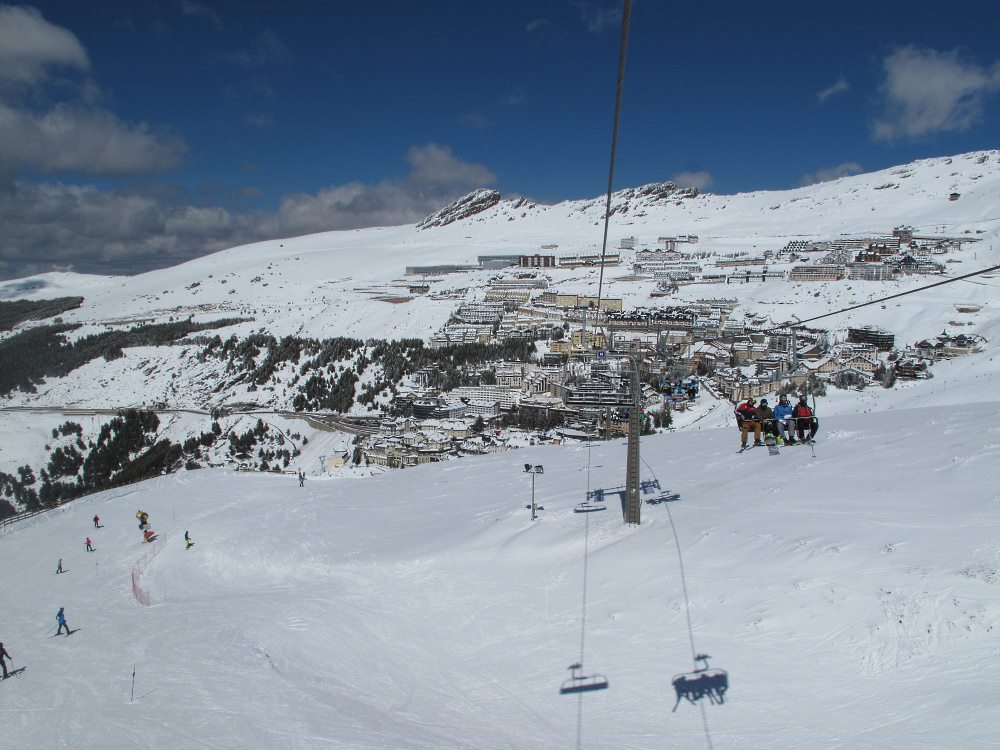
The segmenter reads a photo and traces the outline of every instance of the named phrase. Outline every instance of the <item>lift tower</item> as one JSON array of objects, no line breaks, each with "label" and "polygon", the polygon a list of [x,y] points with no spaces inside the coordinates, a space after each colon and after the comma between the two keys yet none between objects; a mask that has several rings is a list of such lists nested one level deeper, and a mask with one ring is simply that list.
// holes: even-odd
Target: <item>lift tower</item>
[{"label": "lift tower", "polygon": [[633,399],[629,416],[626,473],[626,523],[640,525],[641,498],[640,493],[640,414],[642,402],[639,371],[640,357],[637,349],[633,347],[629,360],[631,365],[630,386]]}]

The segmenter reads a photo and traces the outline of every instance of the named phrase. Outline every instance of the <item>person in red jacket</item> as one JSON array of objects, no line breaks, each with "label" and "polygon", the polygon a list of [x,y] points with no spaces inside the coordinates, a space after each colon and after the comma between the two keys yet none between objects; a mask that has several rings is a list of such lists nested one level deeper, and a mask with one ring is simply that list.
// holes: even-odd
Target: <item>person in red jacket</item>
[{"label": "person in red jacket", "polygon": [[[818,429],[818,422],[814,416],[812,410],[808,405],[806,396],[802,395],[793,410],[792,415],[795,419],[796,425],[796,429],[799,441],[803,441],[813,442]],[[810,433],[807,439],[805,436],[805,430],[808,428]]]},{"label": "person in red jacket", "polygon": [[88,536],[85,541],[86,550],[89,551],[94,551],[91,540]]},{"label": "person in red jacket", "polygon": [[757,417],[754,398],[750,397],[736,408],[735,413],[741,433],[741,449],[747,448],[747,440],[749,431],[753,430],[754,434],[754,445],[758,446],[763,444],[761,437],[762,429],[760,420]]}]

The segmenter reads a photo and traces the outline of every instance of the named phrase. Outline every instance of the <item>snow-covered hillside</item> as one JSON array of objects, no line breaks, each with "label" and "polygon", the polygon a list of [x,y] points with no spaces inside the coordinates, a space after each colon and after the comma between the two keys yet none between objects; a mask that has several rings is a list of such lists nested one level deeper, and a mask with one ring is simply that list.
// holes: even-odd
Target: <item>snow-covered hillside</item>
[{"label": "snow-covered hillside", "polygon": [[[819,402],[819,443],[738,455],[730,404],[704,393],[694,411],[678,415],[676,432],[642,438],[643,523],[629,528],[622,523],[625,447],[623,441],[539,447],[385,473],[361,466],[316,477],[322,459],[350,448],[350,436],[316,430],[306,420],[267,414],[275,436],[310,475],[301,489],[292,476],[213,469],[183,471],[84,498],[0,529],[0,570],[5,571],[0,637],[22,673],[0,683],[7,744],[20,748],[390,748],[657,747],[929,749],[992,746],[1000,712],[991,687],[1000,617],[1000,400],[1000,280],[992,273],[856,310],[828,321],[834,333],[850,325],[884,325],[906,343],[952,328],[989,339],[981,353],[934,364],[934,379],[830,394]],[[405,267],[475,263],[479,255],[535,253],[545,244],[570,252],[599,248],[604,206],[600,199],[548,206],[489,199],[487,208],[448,223],[335,232],[241,247],[133,278],[106,278],[60,273],[0,284],[2,300],[83,296],[83,304],[60,315],[76,337],[151,322],[245,318],[219,333],[330,338],[427,338],[449,319],[459,302],[480,296],[491,270],[434,277],[431,294],[409,295]],[[886,233],[903,223],[929,234],[969,237],[946,271],[952,277],[1000,263],[1000,151],[929,160],[785,192],[721,196],[632,189],[617,193],[610,237],[634,236],[651,246],[660,235],[698,234],[703,251],[776,251],[789,240]],[[108,417],[88,410],[168,402],[156,430],[179,441],[221,420],[220,437],[249,430],[260,416],[208,416],[228,365],[185,344],[131,347],[5,399],[0,417],[0,472],[48,458],[48,449],[83,439],[54,429],[73,418],[89,441]],[[927,284],[926,277],[898,281],[758,284],[682,289],[672,301],[724,294],[776,322],[807,318]],[[695,652],[730,674],[724,705],[674,705],[673,675],[693,669]],[[260,385],[245,379],[232,399],[281,406],[297,366],[288,361]],[[605,275],[603,292],[631,306],[656,304],[653,281],[619,270]],[[560,697],[568,665],[582,658],[584,673],[607,675],[608,690]],[[550,270],[550,290],[596,294],[597,269]],[[535,483],[541,518],[529,521],[527,463],[545,466]],[[143,545],[134,516],[146,510],[161,541]],[[573,509],[597,490],[608,510],[582,514]],[[59,606],[76,632],[69,638],[52,636]],[[11,409],[80,407],[79,415]],[[977,312],[957,314],[955,304],[979,306]]]},{"label": "snow-covered hillside", "polygon": [[[170,268],[133,277],[104,278],[59,272],[0,284],[0,299],[40,299],[76,295],[85,298],[81,306],[63,313],[60,321],[83,325],[71,335],[77,337],[149,322],[244,320],[219,330],[223,337],[262,332],[278,337],[428,338],[440,329],[463,301],[479,298],[494,271],[483,270],[430,277],[431,294],[410,294],[406,286],[421,277],[404,277],[407,267],[441,264],[474,264],[480,255],[537,253],[542,245],[557,245],[556,253],[600,248],[605,202],[595,199],[546,206],[503,200],[473,215],[442,226],[405,226],[327,233],[234,248]],[[687,196],[632,188],[616,193],[609,237],[614,245],[626,235],[652,247],[660,235],[699,234],[699,250],[716,253],[777,250],[793,238],[836,239],[842,234],[888,234],[896,225],[908,224],[923,232],[970,239],[948,262],[950,276],[998,264],[1000,257],[1000,150],[920,161],[905,166],[782,192]],[[198,361],[196,347],[135,347],[116,360],[91,364],[63,379],[51,378],[34,394],[12,393],[9,404],[109,408],[163,401],[179,407],[204,409],[221,402],[211,394],[223,375],[217,363]],[[883,306],[871,306],[830,321],[832,330],[865,323],[884,326],[905,343],[936,335],[955,318],[954,303],[979,303],[981,312],[964,318],[965,332],[997,340],[996,276],[965,281]],[[672,304],[710,295],[738,298],[744,309],[766,314],[776,323],[813,316],[927,284],[925,277],[906,277],[890,282],[787,283],[681,287]],[[621,297],[626,308],[665,303],[650,297],[656,282],[630,276],[631,251],[622,251],[623,265],[604,274],[603,296]],[[546,269],[550,289],[596,296],[600,274],[596,268]],[[244,392],[230,394],[230,400],[256,402],[267,408],[291,408],[274,382],[253,397]]]},{"label": "snow-covered hillside", "polygon": [[[62,316],[67,321],[102,325],[142,319],[252,317],[253,321],[233,329],[237,334],[263,329],[275,335],[377,337],[382,338],[428,337],[444,324],[460,300],[473,295],[496,272],[482,271],[446,276],[435,282],[432,295],[408,297],[406,267],[442,264],[474,264],[479,255],[537,253],[542,245],[558,245],[559,253],[601,248],[604,200],[598,199],[545,206],[504,200],[468,218],[419,230],[416,225],[332,232],[233,248],[171,268],[131,277],[104,278],[55,273],[0,284],[0,299],[84,296],[83,306]],[[994,264],[1000,253],[1000,150],[918,161],[904,166],[786,191],[664,199],[632,188],[615,194],[609,242],[633,235],[651,246],[659,235],[698,234],[706,251],[777,250],[792,238],[835,239],[841,234],[886,233],[902,223],[923,231],[982,240],[955,271]],[[551,270],[552,286],[570,292],[596,294],[598,270]],[[606,279],[605,296],[623,296],[628,303],[646,302],[654,284],[622,280],[620,271]],[[855,294],[836,293],[805,311],[831,309]]]},{"label": "snow-covered hillside", "polygon": [[[585,747],[890,748],[990,747],[1000,713],[991,685],[999,622],[1000,403],[994,402],[826,418],[814,459],[808,446],[735,455],[738,436],[730,427],[644,438],[642,479],[648,482],[640,527],[624,527],[620,510],[625,444],[539,448],[388,474],[363,481],[320,481],[214,471],[186,472],[86,498],[5,531],[0,538],[0,565],[6,574],[0,633],[21,674],[0,684],[9,747],[99,748],[500,748],[575,745]],[[675,705],[671,677],[692,668],[692,650],[711,655],[711,666],[729,671],[725,705]],[[132,567],[146,552],[133,515],[144,509],[165,545],[138,577],[153,606],[143,608],[132,595]],[[569,665],[582,655],[585,673],[606,675],[610,688],[578,697],[558,695]],[[524,462],[545,465],[535,484],[541,518],[529,521],[530,484]],[[573,513],[589,490],[604,490],[605,512]],[[59,606],[75,633],[53,637]],[[184,550],[185,529],[197,544]],[[83,550],[88,535],[97,551]]]}]

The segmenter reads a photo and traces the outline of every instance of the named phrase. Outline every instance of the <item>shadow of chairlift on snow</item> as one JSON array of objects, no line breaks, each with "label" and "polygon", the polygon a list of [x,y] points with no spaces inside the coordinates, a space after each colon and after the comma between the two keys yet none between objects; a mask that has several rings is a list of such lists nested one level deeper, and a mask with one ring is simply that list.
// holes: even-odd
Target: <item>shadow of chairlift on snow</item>
[{"label": "shadow of chairlift on snow", "polygon": [[675,502],[681,499],[679,493],[664,492],[657,496],[650,498],[645,501],[647,504],[654,505],[670,502]]},{"label": "shadow of chairlift on snow", "polygon": [[588,492],[586,500],[574,507],[574,513],[585,513],[606,510],[606,506],[601,504],[605,500],[604,496],[605,490],[600,488]]},{"label": "shadow of chairlift on snow", "polygon": [[673,677],[672,682],[677,698],[672,711],[673,713],[683,698],[694,704],[706,696],[712,704],[723,704],[725,694],[728,689],[728,674],[725,670],[708,668],[709,654],[698,654],[695,658],[696,662],[703,662],[704,666],[689,673],[678,674]]},{"label": "shadow of chairlift on snow", "polygon": [[571,677],[562,683],[560,690],[561,695],[575,694],[606,689],[609,685],[607,678],[602,674],[587,675],[581,674],[582,664],[578,662],[567,667],[571,670]]}]

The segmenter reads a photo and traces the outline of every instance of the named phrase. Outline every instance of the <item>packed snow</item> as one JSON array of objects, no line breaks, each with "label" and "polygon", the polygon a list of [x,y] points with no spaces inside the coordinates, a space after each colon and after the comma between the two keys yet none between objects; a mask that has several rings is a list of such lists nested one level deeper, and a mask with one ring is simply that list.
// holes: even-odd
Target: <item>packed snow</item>
[{"label": "packed snow", "polygon": [[[615,441],[536,447],[393,472],[355,469],[319,475],[318,457],[347,446],[342,434],[313,432],[297,463],[308,470],[303,488],[293,476],[211,469],[186,471],[88,497],[0,529],[0,566],[5,582],[0,638],[22,672],[0,683],[5,747],[142,748],[515,748],[532,747],[899,748],[994,747],[1000,711],[992,686],[1000,621],[1000,321],[996,274],[951,284],[854,311],[817,325],[882,325],[907,343],[937,334],[956,317],[955,302],[980,305],[960,330],[989,339],[983,352],[933,365],[934,379],[857,392],[832,390],[818,404],[818,444],[740,453],[730,405],[707,394],[666,433],[642,438],[643,523],[628,527],[621,518],[626,443]],[[430,336],[495,273],[479,271],[437,279],[433,293],[401,302],[405,266],[473,262],[479,254],[534,252],[544,243],[572,250],[599,243],[602,203],[595,201],[514,210],[505,201],[473,218],[421,231],[412,226],[329,233],[242,247],[129,279],[58,273],[0,284],[0,299],[84,296],[84,305],[61,316],[90,332],[139,320],[249,318],[220,333],[398,338]],[[776,249],[792,238],[834,239],[839,233],[886,233],[899,224],[972,239],[947,272],[953,276],[1000,263],[1000,153],[993,151],[931,160],[782,193],[704,196],[663,205],[636,203],[612,217],[612,237],[698,232],[705,250]],[[204,371],[178,346],[166,353],[138,348],[6,400],[4,407],[103,409],[166,399],[179,411],[161,429],[185,434],[205,429]],[[777,321],[803,319],[940,280],[915,277],[890,284],[851,282],[682,288],[679,299],[725,294]],[[39,461],[64,413],[0,411],[0,471]],[[729,673],[725,703],[678,704],[671,679],[696,668],[695,654],[709,654],[709,668]],[[652,280],[635,282],[611,273],[603,294],[648,306]],[[556,270],[549,288],[594,294],[597,270]],[[567,696],[558,693],[578,660],[584,674],[607,677],[608,689]],[[147,511],[159,540],[144,545],[134,514]],[[545,466],[534,479],[539,519],[530,520],[531,483],[524,464]],[[280,432],[307,431],[304,421],[273,415]],[[60,606],[74,633],[54,637]],[[102,417],[69,417],[96,431]],[[575,513],[588,498],[607,510]]]},{"label": "packed snow", "polygon": [[[758,448],[737,456],[738,432],[722,428],[644,437],[642,525],[627,527],[621,517],[624,441],[536,448],[348,481],[309,479],[208,470],[187,472],[88,497],[8,529],[0,541],[5,583],[1,637],[23,673],[0,684],[10,747],[169,748],[186,745],[216,748],[496,748],[574,745],[579,711],[582,747],[702,747],[707,726],[714,748],[928,748],[990,746],[1000,711],[990,686],[1000,620],[1000,426],[996,401],[823,418],[817,446],[785,447],[777,458]],[[730,675],[724,705],[674,705],[673,676],[693,670],[692,647]],[[132,567],[147,553],[133,514],[146,510],[163,546],[139,577],[152,606],[141,606],[132,593]],[[608,690],[562,697],[559,689],[582,650],[584,673],[606,675]],[[602,490],[606,512],[573,513],[589,491]],[[539,519],[530,521],[530,481],[523,463],[544,465],[535,482]],[[57,608],[63,606],[74,635],[54,637]],[[185,529],[196,544],[185,550]]]}]

